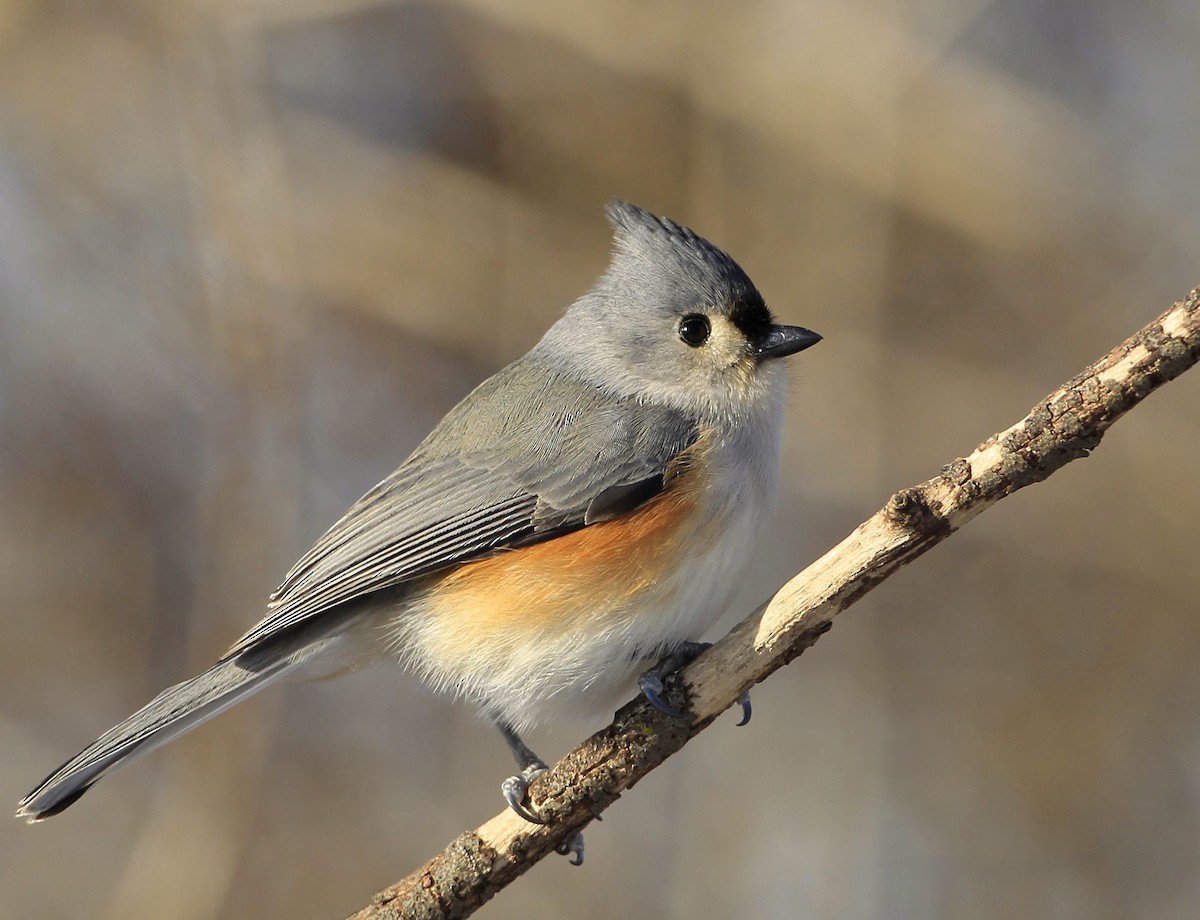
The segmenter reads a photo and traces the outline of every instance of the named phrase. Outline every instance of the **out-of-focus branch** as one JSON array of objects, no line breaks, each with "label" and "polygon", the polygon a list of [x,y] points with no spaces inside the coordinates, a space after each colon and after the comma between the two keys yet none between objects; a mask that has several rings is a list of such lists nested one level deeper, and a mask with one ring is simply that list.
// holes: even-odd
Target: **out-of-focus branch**
[{"label": "out-of-focus branch", "polygon": [[468,915],[593,818],[730,706],[744,691],[799,655],[830,627],[832,619],[900,567],[914,559],[1004,497],[1025,486],[1043,480],[1070,461],[1085,456],[1097,446],[1109,427],[1150,393],[1200,361],[1200,288],[1038,403],[1025,418],[981,444],[969,456],[949,462],[938,476],[892,495],[884,507],[831,550],[786,584],[772,599],[668,682],[675,703],[686,704],[687,718],[667,718],[641,699],[623,707],[609,727],[593,735],[533,784],[530,800],[547,824],[532,825],[507,810],[475,830],[464,833],[421,868],[380,894],[353,919],[462,917]]}]

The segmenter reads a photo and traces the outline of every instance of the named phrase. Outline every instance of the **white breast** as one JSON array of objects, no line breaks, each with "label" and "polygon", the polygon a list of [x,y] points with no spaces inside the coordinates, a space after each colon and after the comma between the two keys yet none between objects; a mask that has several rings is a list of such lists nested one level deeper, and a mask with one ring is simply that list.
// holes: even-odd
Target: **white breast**
[{"label": "white breast", "polygon": [[[637,579],[637,592],[595,589],[559,592],[567,608],[552,616],[518,616],[509,606],[486,614],[490,596],[459,592],[457,608],[436,585],[409,595],[400,611],[393,611],[387,626],[391,646],[435,688],[469,699],[490,718],[505,721],[519,732],[539,723],[573,717],[607,716],[634,694],[635,678],[666,652],[686,641],[697,641],[725,610],[737,587],[770,508],[776,485],[778,448],[773,421],[766,418],[760,428],[716,435],[706,453],[703,494],[704,513],[690,533],[668,552],[661,577]],[[530,579],[557,577],[543,568]]]}]

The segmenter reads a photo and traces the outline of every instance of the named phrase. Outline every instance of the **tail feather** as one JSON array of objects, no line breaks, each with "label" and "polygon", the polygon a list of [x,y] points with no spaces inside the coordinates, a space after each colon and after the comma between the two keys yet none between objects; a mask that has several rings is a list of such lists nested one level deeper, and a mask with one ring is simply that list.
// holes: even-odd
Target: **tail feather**
[{"label": "tail feather", "polygon": [[92,784],[113,770],[191,730],[305,662],[307,655],[271,656],[265,663],[262,656],[242,656],[221,661],[200,675],[166,689],[145,706],[106,733],[74,757],[55,770],[21,801],[16,815],[33,823],[59,813],[78,799]]}]

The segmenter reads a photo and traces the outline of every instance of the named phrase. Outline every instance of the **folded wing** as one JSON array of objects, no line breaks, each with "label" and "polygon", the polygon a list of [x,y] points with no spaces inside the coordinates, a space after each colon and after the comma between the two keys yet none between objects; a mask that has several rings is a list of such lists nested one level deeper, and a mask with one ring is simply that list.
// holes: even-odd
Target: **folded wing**
[{"label": "folded wing", "polygon": [[554,373],[527,358],[490,378],[454,409],[400,468],[355,503],[292,569],[272,597],[268,615],[241,638],[224,657],[236,656],[345,602],[505,548],[539,542],[627,512],[661,491],[669,463],[698,438],[696,426],[679,413],[619,399],[594,387]]}]

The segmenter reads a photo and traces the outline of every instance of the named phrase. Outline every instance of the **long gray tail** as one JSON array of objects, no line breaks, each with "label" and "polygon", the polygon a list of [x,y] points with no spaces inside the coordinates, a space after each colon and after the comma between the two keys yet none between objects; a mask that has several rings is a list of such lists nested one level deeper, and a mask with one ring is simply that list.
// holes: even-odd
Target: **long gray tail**
[{"label": "long gray tail", "polygon": [[146,705],[54,771],[21,801],[16,814],[32,823],[53,816],[73,804],[92,784],[111,771],[187,732],[308,661],[325,643],[319,641],[288,654],[279,650],[255,650],[221,661],[200,675],[166,689]]}]

